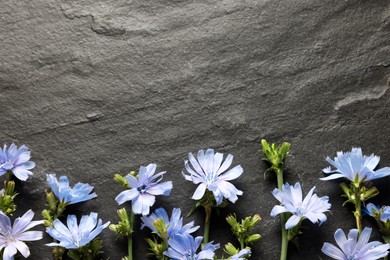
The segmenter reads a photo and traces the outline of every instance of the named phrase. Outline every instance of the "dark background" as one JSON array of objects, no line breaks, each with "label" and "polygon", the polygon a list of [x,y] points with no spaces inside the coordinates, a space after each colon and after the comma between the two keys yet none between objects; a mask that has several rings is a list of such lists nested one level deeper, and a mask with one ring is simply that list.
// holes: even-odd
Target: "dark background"
[{"label": "dark background", "polygon": [[[233,165],[241,164],[245,173],[232,183],[245,192],[235,204],[223,209],[220,216],[214,215],[210,238],[223,244],[232,238],[223,218],[230,212],[236,212],[239,218],[259,213],[263,219],[257,230],[264,237],[253,245],[253,259],[278,259],[280,242],[279,218],[270,218],[269,213],[277,202],[270,193],[276,185],[275,177],[262,178],[267,166],[260,160],[260,139],[265,138],[271,142],[289,141],[292,145],[291,155],[287,159],[286,181],[293,183],[300,181],[306,193],[315,184],[319,196],[329,195],[333,206],[328,221],[320,227],[304,221],[305,231],[301,238],[301,254],[291,246],[288,259],[313,259],[326,258],[320,250],[324,241],[333,242],[333,233],[339,227],[347,231],[355,225],[350,207],[342,207],[340,181],[320,182],[322,168],[328,166],[324,159],[340,150],[349,150],[354,146],[362,147],[365,154],[375,153],[381,157],[381,166],[390,166],[389,129],[390,2],[386,0],[304,1],[260,0],[252,1],[106,0],[42,0],[26,1],[0,0],[0,143],[26,144],[32,151],[32,159],[37,164],[32,177],[17,187],[19,191],[17,217],[32,207],[38,220],[45,205],[46,174],[52,172],[70,177],[71,183],[86,182],[96,187],[97,199],[69,207],[68,213],[87,214],[95,210],[104,221],[117,222],[115,196],[123,189],[113,181],[114,172],[126,173],[153,162],[158,163],[158,170],[166,171],[165,180],[173,180],[174,188],[170,197],[158,197],[155,207],[162,205],[169,211],[174,207],[180,207],[186,215],[193,202],[190,198],[197,187],[180,176],[188,153],[211,147],[220,152],[234,154]],[[106,256],[118,260],[126,254],[126,243],[107,229],[102,234]],[[49,236],[42,241],[31,243],[32,259],[50,259]],[[144,239],[149,233],[137,229],[135,235],[135,259],[144,259],[147,249]],[[372,201],[389,204],[389,177],[375,182],[382,195]],[[198,211],[185,221],[195,219],[197,224],[203,224],[203,211]],[[375,223],[366,219],[363,226],[371,226]],[[373,237],[380,239],[376,230]]]}]

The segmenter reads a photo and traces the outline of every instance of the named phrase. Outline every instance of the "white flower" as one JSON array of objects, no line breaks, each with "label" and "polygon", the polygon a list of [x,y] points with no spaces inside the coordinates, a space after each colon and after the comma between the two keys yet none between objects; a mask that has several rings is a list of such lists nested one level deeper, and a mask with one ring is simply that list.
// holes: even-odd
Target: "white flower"
[{"label": "white flower", "polygon": [[49,246],[58,246],[63,247],[67,249],[75,249],[83,246],[87,244],[93,240],[96,236],[100,234],[103,229],[107,227],[110,223],[109,221],[103,224],[101,219],[97,220],[97,213],[92,212],[90,215],[82,215],[79,226],[77,223],[77,219],[75,215],[68,215],[67,220],[67,227],[58,219],[54,220],[53,226],[46,229],[46,232],[55,239],[59,241],[59,243],[51,243],[45,245]]},{"label": "white flower", "polygon": [[14,259],[13,257],[18,251],[26,258],[30,255],[30,251],[27,245],[23,241],[34,241],[42,239],[43,235],[41,231],[26,231],[37,225],[43,224],[43,220],[41,221],[32,221],[34,214],[32,210],[28,210],[23,216],[16,219],[14,223],[13,227],[11,227],[11,222],[8,216],[0,211],[0,250],[4,249],[3,256],[2,260],[10,260]]},{"label": "white flower", "polygon": [[390,175],[390,167],[385,167],[378,170],[374,170],[377,166],[380,160],[378,156],[373,155],[367,156],[363,155],[361,148],[352,148],[351,152],[337,152],[337,156],[333,160],[328,157],[325,160],[337,169],[332,170],[330,166],[323,169],[323,172],[330,175],[326,177],[319,179],[324,180],[331,180],[339,178],[346,178],[353,182],[354,182],[357,174],[359,182],[365,181],[369,181],[375,179],[382,178]]},{"label": "white flower", "polygon": [[285,212],[290,212],[292,215],[288,220],[285,225],[285,229],[290,229],[294,227],[298,224],[301,219],[307,218],[313,223],[319,222],[321,223],[327,220],[327,216],[323,213],[327,211],[331,208],[331,204],[327,201],[330,199],[326,196],[320,198],[315,194],[313,194],[315,187],[312,188],[306,196],[302,202],[302,190],[299,182],[292,186],[287,183],[283,185],[282,190],[276,189],[272,192],[274,197],[282,204],[280,205],[275,205],[271,212],[271,216],[274,217],[279,214]]},{"label": "white flower", "polygon": [[321,249],[323,253],[334,259],[341,260],[348,260],[352,259],[363,260],[374,260],[382,258],[388,255],[388,251],[390,247],[390,244],[383,244],[379,241],[375,241],[369,242],[370,237],[372,229],[370,228],[364,228],[359,237],[358,233],[359,233],[357,229],[350,230],[347,237],[343,231],[339,229],[335,232],[334,237],[337,244],[340,248],[337,247],[332,244],[326,242]]},{"label": "white flower", "polygon": [[[195,184],[199,184],[192,197],[195,200],[199,200],[204,196],[206,189],[212,192],[218,205],[222,203],[224,197],[233,203],[238,199],[237,195],[242,195],[243,191],[239,190],[232,184],[228,181],[238,178],[243,172],[243,168],[239,165],[229,170],[226,170],[232,165],[233,156],[229,154],[223,162],[223,153],[214,153],[214,149],[207,149],[206,152],[199,150],[197,155],[197,159],[189,152],[189,161],[185,161],[185,167],[190,175],[186,175],[183,171],[182,174],[186,180],[191,181]],[[192,164],[193,169],[190,167],[189,162]]]}]

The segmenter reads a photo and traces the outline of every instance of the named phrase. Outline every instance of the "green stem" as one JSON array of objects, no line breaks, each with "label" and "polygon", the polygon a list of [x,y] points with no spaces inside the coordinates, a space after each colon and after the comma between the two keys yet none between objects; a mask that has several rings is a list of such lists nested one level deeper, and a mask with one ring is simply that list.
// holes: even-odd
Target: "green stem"
[{"label": "green stem", "polygon": [[130,221],[131,233],[128,237],[128,260],[132,260],[133,258],[132,241],[132,237],[134,221],[135,215],[131,209],[130,217]]},{"label": "green stem", "polygon": [[359,232],[359,237],[362,231],[362,220],[361,211],[360,188],[360,184],[357,188],[355,185],[354,190],[354,194],[355,198],[354,202],[355,206],[354,216],[356,221],[356,225]]},{"label": "green stem", "polygon": [[[281,215],[280,213],[281,218],[281,222],[280,220],[281,226],[281,236],[282,234],[281,249],[280,260],[285,260],[287,259],[288,243],[288,234],[286,228],[285,230],[286,217],[286,213],[282,213]],[[281,190],[282,190],[283,182],[283,170],[279,168],[276,170],[275,170],[277,177],[277,181],[278,189]]]},{"label": "green stem", "polygon": [[241,250],[245,248],[245,243],[243,239],[241,239],[240,242],[240,248]]},{"label": "green stem", "polygon": [[11,170],[8,170],[7,173],[7,180],[6,178],[7,182],[12,181],[13,173]]},{"label": "green stem", "polygon": [[209,236],[210,226],[211,221],[212,207],[210,205],[206,205],[205,207],[204,205],[205,211],[205,216],[204,233],[203,242],[203,246],[207,244],[209,240]]}]

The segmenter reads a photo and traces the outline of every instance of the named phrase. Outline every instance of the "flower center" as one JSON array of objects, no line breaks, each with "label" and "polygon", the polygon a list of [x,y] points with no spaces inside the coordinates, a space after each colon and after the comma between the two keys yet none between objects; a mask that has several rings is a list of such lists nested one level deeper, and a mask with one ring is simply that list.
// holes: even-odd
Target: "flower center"
[{"label": "flower center", "polygon": [[193,253],[193,252],[189,252],[185,255],[186,259],[187,260],[195,260],[196,258],[196,254]]},{"label": "flower center", "polygon": [[300,217],[301,217],[306,213],[305,209],[304,209],[301,207],[299,207],[296,211],[296,215]]},{"label": "flower center", "polygon": [[16,239],[12,236],[11,232],[7,232],[5,235],[5,243],[8,245],[16,242]]},{"label": "flower center", "polygon": [[204,178],[204,179],[207,184],[210,184],[217,181],[218,180],[218,176],[217,174],[213,172],[209,172]]},{"label": "flower center", "polygon": [[139,187],[138,186],[137,191],[138,191],[142,194],[144,194],[146,192],[147,188],[147,186],[145,185],[143,185]]}]

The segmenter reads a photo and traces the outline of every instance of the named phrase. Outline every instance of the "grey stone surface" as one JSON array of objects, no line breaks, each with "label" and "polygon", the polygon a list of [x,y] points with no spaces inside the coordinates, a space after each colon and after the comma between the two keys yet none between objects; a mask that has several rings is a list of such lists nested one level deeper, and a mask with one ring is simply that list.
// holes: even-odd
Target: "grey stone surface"
[{"label": "grey stone surface", "polygon": [[[97,210],[101,219],[115,222],[117,205],[113,198],[122,190],[112,179],[114,173],[138,169],[140,165],[156,162],[161,170],[167,171],[165,179],[173,180],[174,190],[169,198],[159,198],[156,206],[163,205],[167,208],[180,207],[186,213],[192,204],[190,199],[195,187],[180,176],[187,153],[210,147],[234,155],[234,164],[241,164],[245,172],[234,184],[245,192],[242,197],[213,218],[211,239],[223,244],[231,238],[227,225],[220,220],[231,211],[242,217],[259,213],[263,219],[258,228],[264,239],[254,245],[253,259],[278,259],[280,234],[278,218],[272,219],[269,214],[276,201],[270,193],[277,183],[272,176],[264,180],[263,173],[266,168],[259,156],[260,141],[263,137],[272,142],[288,141],[293,144],[286,179],[289,183],[302,182],[306,192],[315,184],[319,195],[329,195],[333,207],[328,221],[320,227],[307,222],[305,232],[301,237],[301,253],[290,247],[289,259],[311,259],[326,258],[319,252],[324,241],[333,242],[333,233],[338,228],[348,229],[354,226],[350,207],[343,207],[339,182],[320,182],[321,169],[328,165],[324,160],[327,155],[334,156],[337,150],[348,150],[353,146],[360,146],[366,154],[374,153],[381,156],[381,166],[390,166],[389,132],[390,18],[390,4],[389,0],[301,1],[253,1],[211,0],[199,1],[159,0],[154,1],[110,0],[103,1],[89,0],[44,0],[26,1],[0,0],[0,143],[27,144],[36,163],[35,175],[19,187],[17,216],[32,208],[38,214],[44,207],[45,173],[70,176],[71,182],[87,182],[94,186],[99,198],[69,208],[69,213],[85,214]],[[102,235],[106,256],[116,260],[126,254],[125,242],[106,229]],[[147,249],[144,239],[148,232],[135,230],[135,259],[143,259]],[[50,249],[41,243],[31,243],[32,259],[50,259]],[[390,204],[389,178],[375,182],[381,190],[381,197],[374,201]],[[203,213],[199,211],[191,217],[201,224]],[[363,225],[372,226],[373,222],[365,220]]]}]

